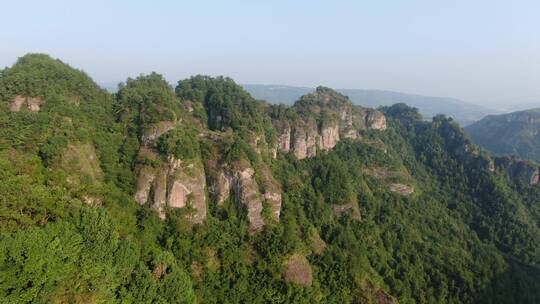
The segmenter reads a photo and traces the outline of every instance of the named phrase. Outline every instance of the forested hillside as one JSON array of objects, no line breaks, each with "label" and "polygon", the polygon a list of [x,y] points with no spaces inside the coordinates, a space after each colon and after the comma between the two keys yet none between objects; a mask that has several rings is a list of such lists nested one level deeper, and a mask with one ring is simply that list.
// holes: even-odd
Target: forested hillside
[{"label": "forested hillside", "polygon": [[490,115],[475,123],[467,127],[466,130],[477,144],[498,155],[514,155],[522,158],[540,162],[540,108],[499,115]]},{"label": "forested hillside", "polygon": [[113,96],[100,88],[84,73],[46,55],[28,54],[0,73],[0,297],[6,303],[540,303],[540,189],[537,164],[516,159],[495,157],[475,146],[452,119],[439,115],[427,123],[416,109],[401,103],[376,110],[354,105],[346,96],[322,86],[288,106],[257,101],[230,78],[195,76],[171,86],[157,73],[127,79]]}]

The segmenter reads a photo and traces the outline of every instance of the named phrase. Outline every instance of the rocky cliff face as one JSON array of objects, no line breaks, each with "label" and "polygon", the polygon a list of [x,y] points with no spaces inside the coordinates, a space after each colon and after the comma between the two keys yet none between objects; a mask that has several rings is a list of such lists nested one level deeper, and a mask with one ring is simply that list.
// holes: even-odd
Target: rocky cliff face
[{"label": "rocky cliff face", "polygon": [[213,174],[210,192],[214,198],[218,206],[223,206],[223,203],[232,195],[234,195],[235,200],[243,206],[247,211],[250,233],[254,234],[262,230],[266,224],[263,214],[263,204],[265,201],[269,208],[270,220],[279,222],[282,200],[280,187],[271,174],[268,168],[263,165],[261,175],[261,180],[258,182],[255,177],[255,171],[247,160],[235,162],[234,164],[222,166],[217,172]]},{"label": "rocky cliff face", "polygon": [[386,119],[384,115],[380,112],[372,110],[368,112],[366,116],[367,128],[377,130],[385,130],[387,127]]},{"label": "rocky cliff face", "polygon": [[151,125],[148,129],[144,131],[141,140],[141,146],[138,157],[138,162],[141,164],[136,168],[137,174],[137,186],[134,197],[139,204],[147,204],[157,211],[160,217],[164,219],[166,215],[165,210],[167,206],[171,208],[192,208],[193,212],[189,213],[188,217],[192,223],[201,224],[206,217],[207,208],[206,203],[206,177],[203,165],[199,160],[182,160],[171,156],[165,157],[160,155],[154,150],[153,145],[155,141],[158,137],[175,128],[178,123],[171,121],[164,121]]},{"label": "rocky cliff face", "polygon": [[298,114],[299,118],[294,121],[288,121],[281,119],[274,121],[277,132],[277,150],[283,153],[293,152],[298,159],[310,158],[316,155],[318,151],[327,151],[333,149],[342,138],[360,138],[362,131],[370,129],[377,130],[385,130],[387,126],[385,116],[377,111],[354,106],[347,97],[327,88],[319,87],[314,93],[303,96],[290,110]]},{"label": "rocky cliff face", "polygon": [[275,180],[270,171],[266,166],[263,166],[261,175],[262,175],[261,179],[263,197],[269,208],[270,214],[270,218],[272,221],[279,222],[281,213],[282,200],[281,187],[279,183]]},{"label": "rocky cliff face", "polygon": [[42,99],[38,97],[34,97],[19,95],[18,94],[10,104],[10,110],[16,112],[23,110],[21,109],[26,109],[29,111],[34,112],[39,112],[41,105],[46,102]]},{"label": "rocky cliff face", "polygon": [[[478,167],[493,173],[497,169],[501,169],[507,172],[511,179],[524,183],[530,186],[537,186],[540,182],[540,170],[538,164],[513,157],[499,157],[494,160],[491,156],[482,151],[468,140],[457,126],[447,122],[442,122],[439,126],[442,135],[450,149],[450,152],[458,159],[468,166]],[[434,123],[440,123],[441,121],[436,122]]]},{"label": "rocky cliff face", "polygon": [[179,123],[175,121],[162,121],[152,125],[146,130],[144,132],[141,137],[141,142],[143,146],[149,147],[153,145],[156,139],[165,133],[175,128]]},{"label": "rocky cliff face", "polygon": [[286,131],[292,134],[291,142],[291,146],[288,150],[292,150],[298,159],[303,159],[307,157],[312,157],[316,155],[317,151],[317,143],[320,143],[319,138],[319,134],[316,125],[314,121],[308,121],[302,126],[295,127],[292,131]]},{"label": "rocky cliff face", "polygon": [[433,122],[439,127],[439,131],[453,155],[467,166],[476,166],[488,171],[491,172],[495,172],[495,166],[491,157],[485,153],[483,153],[465,137],[462,130],[456,125],[447,120],[437,120]]},{"label": "rocky cliff face", "polygon": [[239,165],[238,169],[235,172],[232,182],[232,189],[237,201],[242,203],[247,210],[249,225],[249,230],[251,234],[261,231],[265,224],[262,214],[263,208],[263,198],[259,190],[259,187],[254,178],[255,171],[249,166]]},{"label": "rocky cliff face", "polygon": [[[164,218],[166,206],[173,208],[184,208],[191,207],[195,210],[189,218],[195,223],[202,223],[206,215],[206,182],[210,198],[221,208],[230,197],[247,211],[250,233],[260,232],[270,221],[279,222],[281,210],[281,187],[273,177],[266,162],[261,161],[255,166],[244,157],[231,162],[221,160],[219,147],[223,146],[223,140],[231,140],[234,131],[208,130],[202,129],[199,136],[216,148],[216,157],[204,160],[204,167],[200,161],[189,161],[171,158],[164,159],[154,149],[155,143],[159,137],[176,128],[181,127],[177,120],[159,121],[143,131],[140,141],[142,147],[139,154],[140,164],[137,168],[138,182],[135,198],[141,204],[148,204],[158,211],[160,217]],[[286,110],[294,112],[293,118],[274,119],[273,124],[276,132],[274,144],[269,148],[264,135],[254,132],[247,142],[256,154],[276,156],[276,152],[286,153],[291,152],[299,159],[314,157],[321,151],[330,151],[344,138],[361,138],[363,133],[368,130],[386,130],[386,117],[380,112],[355,106],[345,96],[326,88],[318,88],[316,92],[304,96],[292,107]],[[361,217],[356,207],[345,206],[346,211],[351,211],[357,219]],[[343,206],[336,206],[336,213],[341,214]]]},{"label": "rocky cliff face", "polygon": [[496,160],[497,165],[503,168],[508,174],[512,179],[518,180],[530,186],[535,186],[539,184],[540,178],[540,171],[538,165],[532,162],[522,160],[514,158],[506,157],[501,157]]},{"label": "rocky cliff face", "polygon": [[168,203],[171,208],[184,208],[187,206],[194,208],[194,212],[189,217],[193,223],[201,224],[206,217],[207,210],[206,201],[206,178],[204,169],[202,165],[199,161],[190,161],[186,162],[170,157],[169,162],[168,182],[167,185],[168,189],[167,193],[168,199]]},{"label": "rocky cliff face", "polygon": [[149,165],[141,165],[137,168],[138,173],[137,188],[135,194],[135,200],[141,204],[148,204],[158,212],[160,218],[164,219],[166,206],[173,208],[193,208],[193,212],[187,216],[193,223],[198,224],[202,223],[206,217],[207,208],[206,203],[206,180],[204,170],[202,166],[199,162],[191,161],[184,161],[170,157],[166,162],[156,167]]},{"label": "rocky cliff face", "polygon": [[475,164],[486,170],[490,172],[494,172],[495,168],[493,160],[489,156],[485,155],[481,155],[478,149],[473,145],[465,142],[455,147],[454,154],[462,161],[466,164],[471,165]]},{"label": "rocky cliff face", "polygon": [[326,151],[331,149],[336,146],[340,139],[339,126],[337,122],[332,122],[325,124],[321,127],[319,141],[318,145],[320,149]]}]

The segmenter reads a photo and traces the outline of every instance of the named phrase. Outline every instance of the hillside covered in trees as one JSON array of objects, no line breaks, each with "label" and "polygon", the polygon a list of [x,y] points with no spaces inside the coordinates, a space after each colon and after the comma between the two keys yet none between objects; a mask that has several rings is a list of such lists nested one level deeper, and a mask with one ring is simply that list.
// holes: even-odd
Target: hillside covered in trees
[{"label": "hillside covered in trees", "polygon": [[540,189],[537,164],[514,158],[496,157],[476,147],[452,119],[440,115],[427,122],[416,109],[400,103],[374,110],[353,104],[345,95],[321,86],[287,106],[257,101],[230,78],[198,76],[179,81],[173,89],[157,72],[127,79],[113,95],[103,90],[85,73],[43,54],[28,54],[0,73],[0,294],[3,303],[503,303],[540,303]]},{"label": "hillside covered in trees", "polygon": [[516,156],[538,162],[540,161],[540,108],[533,109],[498,115],[489,115],[466,128],[467,132],[477,144],[498,155]]}]

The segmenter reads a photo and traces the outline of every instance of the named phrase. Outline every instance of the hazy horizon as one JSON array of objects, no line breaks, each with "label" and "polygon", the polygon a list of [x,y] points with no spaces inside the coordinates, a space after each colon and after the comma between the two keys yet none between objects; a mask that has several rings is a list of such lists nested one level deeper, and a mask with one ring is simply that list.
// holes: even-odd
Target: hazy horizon
[{"label": "hazy horizon", "polygon": [[266,84],[311,87],[323,85],[335,88],[384,90],[431,96],[450,97],[485,106],[540,104],[540,19],[540,3],[535,1],[515,1],[510,4],[502,1],[456,1],[449,3],[426,1],[408,1],[404,3],[358,3],[354,1],[299,1],[292,3],[285,1],[235,1],[229,2],[207,1],[191,2],[155,1],[151,3],[120,1],[112,3],[101,1],[84,4],[65,1],[21,1],[4,3],[4,14],[0,24],[5,30],[0,33],[4,45],[0,50],[0,66],[10,66],[18,57],[30,52],[46,53],[86,72],[100,83],[123,81],[127,78],[154,71],[162,74],[171,82],[197,74],[226,75],[243,84]]}]

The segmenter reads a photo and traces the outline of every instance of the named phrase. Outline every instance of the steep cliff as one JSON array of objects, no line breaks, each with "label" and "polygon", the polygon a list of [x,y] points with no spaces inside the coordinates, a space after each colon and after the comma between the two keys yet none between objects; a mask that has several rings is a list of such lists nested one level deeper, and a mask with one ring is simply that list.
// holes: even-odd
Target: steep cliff
[{"label": "steep cliff", "polygon": [[[157,211],[160,218],[165,219],[167,208],[176,209],[187,209],[187,217],[193,224],[200,224],[204,222],[207,213],[206,190],[206,175],[198,150],[198,142],[196,138],[196,129],[184,129],[182,117],[186,115],[180,102],[175,95],[171,87],[158,74],[150,74],[127,82],[118,92],[119,102],[116,106],[119,119],[125,126],[131,140],[126,140],[124,146],[136,141],[138,151],[134,161],[134,171],[137,177],[134,198],[140,205],[148,205]],[[138,128],[133,128],[131,124],[139,122]]]},{"label": "steep cliff", "polygon": [[[167,161],[156,165],[140,165],[136,170],[138,173],[137,186],[134,196],[136,201],[142,205],[147,204],[156,210],[161,218],[165,218],[165,209],[167,206],[171,208],[192,208],[194,211],[189,213],[188,218],[194,223],[199,224],[203,222],[206,217],[207,208],[206,203],[206,182],[204,170],[202,164],[196,161],[183,161],[170,156]],[[146,158],[150,155],[158,160],[159,156],[153,152],[143,149]]]},{"label": "steep cliff", "polygon": [[[228,162],[214,157],[211,157],[206,160],[207,178],[209,181],[209,194],[213,201],[221,208],[225,207],[225,202],[231,199],[244,209],[247,213],[247,217],[249,225],[249,231],[253,234],[261,231],[268,220],[279,222],[280,216],[282,199],[280,186],[265,163],[260,163],[257,167],[260,172],[255,172],[255,168],[248,159],[242,158]],[[264,206],[267,206],[268,210],[269,218],[265,218],[264,213]]]},{"label": "steep cliff", "polygon": [[496,158],[496,166],[501,168],[507,172],[512,179],[517,180],[526,184],[530,186],[535,186],[539,184],[539,165],[533,162],[529,161],[521,160],[516,158],[506,157]]},{"label": "steep cliff", "polygon": [[482,168],[490,172],[494,172],[495,170],[494,162],[491,156],[484,151],[480,151],[479,147],[475,146],[458,125],[450,119],[442,116],[436,116],[433,120],[446,143],[453,155],[469,166],[474,166]]},{"label": "steep cliff", "polygon": [[315,92],[302,96],[292,107],[288,109],[290,118],[279,117],[274,119],[274,125],[277,131],[277,150],[283,153],[293,152],[298,159],[314,157],[318,151],[327,151],[333,149],[340,140],[344,138],[356,139],[362,136],[362,132],[366,130],[386,130],[386,117],[380,112],[353,105],[347,97],[325,87],[318,87]]},{"label": "steep cliff", "polygon": [[12,112],[13,111],[17,112],[23,110],[21,109],[26,109],[32,112],[39,112],[41,105],[46,102],[45,101],[39,97],[32,97],[20,95],[17,95],[10,104],[10,108]]}]

